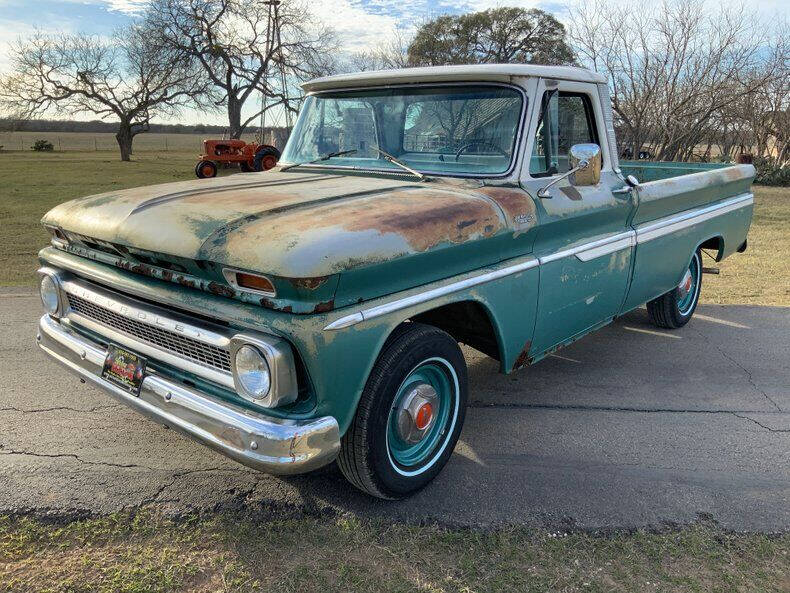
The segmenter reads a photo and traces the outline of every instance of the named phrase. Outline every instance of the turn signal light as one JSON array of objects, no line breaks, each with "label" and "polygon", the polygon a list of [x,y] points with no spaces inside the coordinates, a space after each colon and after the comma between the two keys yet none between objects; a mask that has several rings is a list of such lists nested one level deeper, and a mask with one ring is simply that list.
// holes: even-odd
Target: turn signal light
[{"label": "turn signal light", "polygon": [[235,276],[237,285],[242,288],[245,288],[262,292],[275,293],[275,288],[271,281],[267,277],[241,272],[236,272]]}]

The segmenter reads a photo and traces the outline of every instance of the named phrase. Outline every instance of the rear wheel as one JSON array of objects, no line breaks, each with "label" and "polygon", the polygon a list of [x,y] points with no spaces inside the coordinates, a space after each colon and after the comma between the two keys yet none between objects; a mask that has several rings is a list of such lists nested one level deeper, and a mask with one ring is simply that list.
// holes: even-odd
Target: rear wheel
[{"label": "rear wheel", "polygon": [[697,306],[700,294],[702,279],[701,253],[698,249],[694,254],[690,263],[679,285],[663,295],[647,303],[647,308],[651,321],[658,327],[672,329],[682,327],[690,320]]},{"label": "rear wheel", "polygon": [[463,425],[467,395],[467,374],[465,361],[458,345],[451,336],[431,326],[415,323],[407,323],[396,329],[389,339],[370,374],[352,423],[343,438],[338,463],[342,472],[353,485],[374,496],[395,499],[407,496],[422,488],[437,476],[451,455]]},{"label": "rear wheel", "polygon": [[255,155],[253,169],[256,171],[264,171],[273,168],[277,163],[281,155],[279,150],[273,146],[267,145],[259,148]]},{"label": "rear wheel", "polygon": [[240,161],[239,166],[241,171],[246,173],[254,171],[253,165],[252,165],[247,161]]},{"label": "rear wheel", "polygon": [[203,160],[198,163],[195,168],[195,173],[198,178],[211,178],[217,176],[217,167],[215,163],[207,160]]}]

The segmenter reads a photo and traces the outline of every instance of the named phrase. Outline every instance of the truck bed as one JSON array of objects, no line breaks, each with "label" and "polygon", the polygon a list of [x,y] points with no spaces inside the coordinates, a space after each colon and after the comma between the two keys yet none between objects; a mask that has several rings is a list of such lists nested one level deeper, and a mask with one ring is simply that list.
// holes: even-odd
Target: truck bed
[{"label": "truck bed", "polygon": [[700,163],[678,162],[635,160],[621,160],[620,165],[623,175],[633,175],[642,183],[697,173],[724,168],[731,166],[733,165],[729,163]]}]

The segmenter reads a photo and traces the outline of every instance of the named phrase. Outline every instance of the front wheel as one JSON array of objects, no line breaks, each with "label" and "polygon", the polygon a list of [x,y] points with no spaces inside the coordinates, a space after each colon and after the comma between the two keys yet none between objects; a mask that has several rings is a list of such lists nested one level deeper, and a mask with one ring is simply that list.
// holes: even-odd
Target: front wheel
[{"label": "front wheel", "polygon": [[198,178],[214,178],[217,174],[217,167],[215,163],[211,161],[207,160],[203,160],[198,163],[195,168],[195,173]]},{"label": "front wheel", "polygon": [[698,249],[692,257],[691,261],[679,285],[663,295],[647,303],[647,311],[652,322],[658,327],[672,329],[684,326],[691,318],[697,306],[700,294],[702,279],[701,253]]},{"label": "front wheel", "polygon": [[457,342],[446,333],[434,327],[416,323],[406,323],[396,329],[385,345],[367,381],[353,421],[342,440],[338,464],[345,477],[358,488],[374,496],[392,499],[403,498],[421,489],[437,476],[450,457],[460,434],[464,420],[467,396],[467,373],[465,361]]}]

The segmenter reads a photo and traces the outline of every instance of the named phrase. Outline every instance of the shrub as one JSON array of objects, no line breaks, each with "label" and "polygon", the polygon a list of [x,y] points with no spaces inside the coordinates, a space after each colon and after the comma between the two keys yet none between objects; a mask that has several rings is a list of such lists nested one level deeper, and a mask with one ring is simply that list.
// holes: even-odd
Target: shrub
[{"label": "shrub", "polygon": [[54,145],[49,141],[42,139],[40,139],[35,141],[34,145],[30,148],[35,151],[54,151]]},{"label": "shrub", "polygon": [[786,187],[790,186],[790,167],[779,167],[764,158],[755,158],[754,165],[757,170],[757,175],[754,183],[759,184],[773,186],[781,186]]}]

